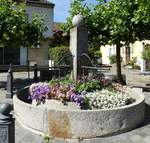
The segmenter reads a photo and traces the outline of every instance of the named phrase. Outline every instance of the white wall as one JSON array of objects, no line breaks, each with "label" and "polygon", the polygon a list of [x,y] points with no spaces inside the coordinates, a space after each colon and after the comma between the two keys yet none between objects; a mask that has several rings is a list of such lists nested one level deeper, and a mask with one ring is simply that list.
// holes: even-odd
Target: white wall
[{"label": "white wall", "polygon": [[116,46],[114,45],[104,45],[106,46],[101,46],[100,50],[102,53],[102,63],[105,64],[110,64],[109,56],[114,55],[115,55],[116,51]]},{"label": "white wall", "polygon": [[38,7],[31,5],[33,6],[27,5],[26,7],[26,11],[28,15],[30,21],[32,19],[32,15],[35,13],[40,14],[40,15],[45,17],[45,23],[44,23],[47,27],[48,29],[44,34],[45,37],[49,37],[52,36],[53,32],[53,8],[47,7]]}]

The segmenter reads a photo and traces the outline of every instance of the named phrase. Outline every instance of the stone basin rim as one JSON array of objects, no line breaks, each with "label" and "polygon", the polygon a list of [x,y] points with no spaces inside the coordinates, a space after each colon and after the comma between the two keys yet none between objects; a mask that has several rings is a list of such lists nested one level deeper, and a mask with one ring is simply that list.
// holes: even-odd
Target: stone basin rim
[{"label": "stone basin rim", "polygon": [[[128,131],[135,128],[139,125],[144,121],[145,101],[144,96],[140,90],[134,89],[136,90],[130,89],[127,93],[129,92],[131,97],[135,99],[134,103],[124,106],[110,109],[88,110],[74,109],[70,108],[70,103],[67,108],[63,109],[63,104],[58,104],[52,101],[47,103],[45,107],[39,107],[27,102],[28,95],[28,89],[25,88],[19,93],[13,97],[14,107],[14,113],[16,118],[22,126],[34,133],[42,135],[46,133],[56,138],[67,139],[76,139],[80,138],[87,139],[91,139],[96,137],[100,137],[110,135],[117,134]],[[21,95],[25,95],[22,98]]]},{"label": "stone basin rim", "polygon": [[[113,108],[103,109],[86,110],[82,110],[81,108],[81,110],[77,110],[71,109],[72,110],[64,109],[58,109],[58,108],[56,109],[57,111],[61,111],[74,112],[91,112],[106,111],[115,111],[121,109],[119,110],[123,109],[127,109],[133,107],[131,106],[135,106],[142,102],[145,102],[145,97],[142,92],[137,96],[141,96],[137,98],[135,98],[135,101],[133,103],[123,106]],[[31,105],[33,104],[27,103],[23,101],[18,98],[18,94],[13,96],[15,97],[14,98],[18,101],[19,101],[23,104],[30,107],[34,108],[38,108],[41,109],[41,107],[35,106]],[[56,110],[55,109],[48,109],[50,111],[54,111]],[[128,90],[132,91],[133,93],[133,89],[128,88]],[[21,90],[24,90],[28,88],[29,87],[26,87]],[[48,108],[44,108],[46,111],[47,109]],[[135,89],[134,92],[137,92]]]}]

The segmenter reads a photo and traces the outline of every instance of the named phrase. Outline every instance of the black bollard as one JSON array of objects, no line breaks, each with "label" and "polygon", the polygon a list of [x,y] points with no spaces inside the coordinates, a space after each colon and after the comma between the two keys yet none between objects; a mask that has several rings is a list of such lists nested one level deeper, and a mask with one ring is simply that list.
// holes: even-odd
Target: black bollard
[{"label": "black bollard", "polygon": [[10,113],[11,109],[10,111],[11,105],[9,104],[7,102],[5,107],[3,103],[3,108],[1,105],[0,108],[0,143],[15,143],[15,128],[14,119]]},{"label": "black bollard", "polygon": [[35,64],[34,67],[34,82],[38,82],[38,71],[37,64]]},{"label": "black bollard", "polygon": [[7,88],[6,86],[7,89],[6,98],[12,98],[13,96],[13,75],[12,66],[10,63],[10,65],[7,76]]},{"label": "black bollard", "polygon": [[11,113],[12,107],[9,103],[1,103],[0,106],[0,113],[7,116],[8,114],[9,116],[10,111]]}]

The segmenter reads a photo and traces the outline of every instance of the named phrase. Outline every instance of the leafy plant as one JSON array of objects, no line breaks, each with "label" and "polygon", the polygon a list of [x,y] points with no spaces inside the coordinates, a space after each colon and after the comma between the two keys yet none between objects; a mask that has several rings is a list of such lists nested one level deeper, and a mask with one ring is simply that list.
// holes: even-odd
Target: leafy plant
[{"label": "leafy plant", "polygon": [[68,76],[58,79],[53,79],[49,81],[50,86],[51,85],[55,85],[59,83],[65,85],[75,84],[75,82]]},{"label": "leafy plant", "polygon": [[70,52],[69,47],[63,46],[59,46],[57,47],[49,48],[49,55],[50,59],[54,60],[54,64],[57,66],[58,65],[71,65],[72,63],[72,57]]},{"label": "leafy plant", "polygon": [[45,135],[43,138],[43,143],[52,143],[52,139],[54,139],[48,135]]},{"label": "leafy plant", "polygon": [[146,60],[150,60],[150,46],[147,46],[142,53],[142,57]]},{"label": "leafy plant", "polygon": [[76,91],[81,93],[82,91],[91,92],[95,91],[96,90],[101,90],[102,86],[100,81],[93,79],[94,80],[79,83],[76,85]]},{"label": "leafy plant", "polygon": [[102,57],[102,53],[99,51],[95,51],[95,54],[94,52],[95,57],[100,58]]},{"label": "leafy plant", "polygon": [[140,69],[140,66],[136,64],[137,60],[136,56],[135,58],[134,56],[132,59],[128,61],[126,65],[128,65],[132,67],[134,69]]},{"label": "leafy plant", "polygon": [[116,55],[111,55],[110,57],[109,55],[110,64],[112,64],[116,63]]}]

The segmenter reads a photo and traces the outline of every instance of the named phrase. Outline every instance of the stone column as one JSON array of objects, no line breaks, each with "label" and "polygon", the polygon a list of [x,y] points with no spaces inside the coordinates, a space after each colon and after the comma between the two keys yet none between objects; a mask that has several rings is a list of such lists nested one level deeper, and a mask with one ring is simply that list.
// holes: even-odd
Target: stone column
[{"label": "stone column", "polygon": [[75,16],[74,17],[72,22],[74,26],[75,27],[70,30],[70,49],[73,59],[73,67],[72,76],[75,81],[76,81],[81,72],[81,63],[82,53],[87,54],[88,48],[88,34],[86,26],[84,25],[84,21],[82,16],[81,15],[77,15]]}]

